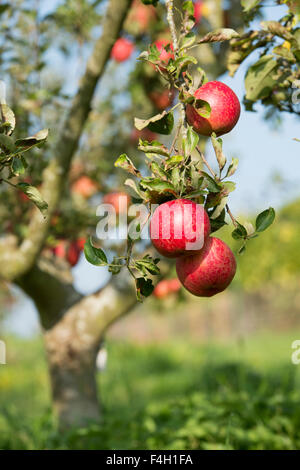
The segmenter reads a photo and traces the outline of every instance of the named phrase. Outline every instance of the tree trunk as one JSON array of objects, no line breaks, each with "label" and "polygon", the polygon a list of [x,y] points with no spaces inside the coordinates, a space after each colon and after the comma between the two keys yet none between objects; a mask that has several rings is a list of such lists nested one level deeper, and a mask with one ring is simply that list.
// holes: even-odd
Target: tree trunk
[{"label": "tree trunk", "polygon": [[60,429],[72,428],[83,426],[92,421],[100,421],[100,407],[96,379],[96,359],[101,341],[108,327],[122,316],[128,313],[136,304],[136,298],[134,286],[131,279],[126,273],[115,278],[106,286],[97,293],[84,297],[75,291],[67,274],[57,273],[47,262],[40,260],[39,266],[35,266],[31,271],[18,280],[18,285],[33,299],[38,310],[46,348],[54,409],[58,416]]},{"label": "tree trunk", "polygon": [[48,362],[53,404],[55,412],[58,417],[60,428],[69,428],[83,426],[92,421],[99,421],[100,417],[100,405],[97,391],[96,376],[96,363],[97,347],[88,347],[77,338],[74,341],[69,331],[66,331],[63,324],[58,323],[52,330],[46,332],[44,336]]}]

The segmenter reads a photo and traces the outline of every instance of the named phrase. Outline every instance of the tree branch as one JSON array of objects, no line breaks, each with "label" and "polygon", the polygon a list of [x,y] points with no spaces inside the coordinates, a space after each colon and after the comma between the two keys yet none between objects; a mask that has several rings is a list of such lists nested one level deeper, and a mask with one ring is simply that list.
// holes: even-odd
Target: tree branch
[{"label": "tree branch", "polygon": [[110,0],[104,22],[101,36],[96,43],[92,54],[88,62],[77,93],[74,98],[57,144],[53,150],[54,156],[45,170],[43,176],[43,186],[42,193],[49,206],[48,217],[44,221],[39,212],[35,211],[28,229],[28,234],[19,248],[12,251],[0,249],[0,277],[9,280],[13,280],[27,272],[34,264],[40,252],[48,232],[51,217],[59,202],[72,159],[78,147],[79,141],[91,108],[91,104],[97,84],[103,73],[113,45],[119,35],[124,20],[132,0]]},{"label": "tree branch", "polygon": [[115,321],[126,314],[130,312],[137,303],[134,286],[134,284],[128,275],[124,273],[124,279],[123,276],[114,277],[112,281],[97,293],[84,297],[70,307],[59,321],[46,331],[44,335],[55,336],[57,330],[62,334],[64,342],[74,344],[78,342],[87,349],[98,347],[100,341],[108,327]]}]

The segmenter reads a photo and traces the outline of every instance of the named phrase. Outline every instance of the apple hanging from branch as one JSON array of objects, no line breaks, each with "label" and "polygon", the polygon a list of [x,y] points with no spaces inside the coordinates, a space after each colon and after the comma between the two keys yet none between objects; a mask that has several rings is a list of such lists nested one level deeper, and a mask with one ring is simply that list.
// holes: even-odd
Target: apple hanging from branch
[{"label": "apple hanging from branch", "polygon": [[[250,223],[241,224],[230,211],[228,200],[236,185],[231,179],[239,167],[237,158],[228,161],[224,153],[222,140],[219,136],[230,132],[237,123],[241,112],[239,100],[233,90],[223,83],[218,81],[208,82],[204,70],[198,67],[198,76],[194,77],[190,69],[199,63],[190,51],[206,43],[218,43],[240,36],[234,30],[226,28],[212,31],[200,38],[194,33],[195,17],[193,1],[184,1],[182,5],[182,24],[178,32],[175,26],[173,0],[166,0],[166,15],[171,35],[171,41],[161,39],[150,45],[148,50],[141,53],[138,59],[149,62],[166,84],[165,91],[176,90],[178,94],[178,102],[171,107],[148,119],[135,119],[135,126],[140,134],[138,149],[145,154],[145,164],[137,169],[129,155],[123,154],[115,161],[115,166],[128,172],[131,176],[125,183],[136,198],[148,208],[150,221],[150,238],[159,255],[176,260],[178,280],[188,291],[197,296],[209,297],[224,291],[233,280],[236,270],[236,261],[233,252],[223,241],[212,235],[230,221],[233,225],[232,237],[242,242],[239,253],[244,251],[249,240],[258,236],[274,222],[275,209],[269,208],[257,216],[255,226]],[[152,294],[154,289],[153,277],[160,274],[159,259],[148,254],[139,259],[134,256],[134,245],[140,238],[143,227],[139,223],[136,238],[128,231],[126,255],[115,257],[111,263],[102,249],[95,247],[91,238],[85,245],[85,257],[94,265],[107,267],[115,275],[126,267],[135,280],[138,301]],[[210,164],[199,145],[199,135],[210,137],[216,158],[215,164]],[[165,135],[174,134],[169,146],[160,142],[157,137],[153,140],[150,133]],[[158,283],[154,296],[163,297],[167,290],[167,282]],[[179,109],[179,120],[175,129],[174,109]],[[141,173],[147,168],[147,176]]]}]

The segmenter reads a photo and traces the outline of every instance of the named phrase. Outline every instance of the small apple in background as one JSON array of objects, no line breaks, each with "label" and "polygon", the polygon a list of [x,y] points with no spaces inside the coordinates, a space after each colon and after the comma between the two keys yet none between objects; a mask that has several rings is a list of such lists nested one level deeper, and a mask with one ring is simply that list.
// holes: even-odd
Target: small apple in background
[{"label": "small apple in background", "polygon": [[78,241],[76,240],[73,241],[72,240],[67,249],[66,258],[66,259],[71,266],[73,267],[77,264],[80,257],[81,251],[82,251],[78,245]]},{"label": "small apple in background", "polygon": [[182,285],[178,279],[179,278],[173,278],[175,279],[171,279],[167,282],[169,283],[169,288],[170,292],[174,293],[179,291],[181,289]]},{"label": "small apple in background", "polygon": [[201,251],[197,253],[179,258],[176,260],[176,269],[178,277],[184,287],[191,293],[196,296],[205,297],[210,297],[225,290],[234,278],[236,271],[236,261],[234,255],[229,247],[220,239],[213,237],[209,237]]},{"label": "small apple in background", "polygon": [[156,134],[148,129],[146,128],[142,130],[137,130],[139,129],[133,128],[130,136],[130,140],[132,144],[136,144],[139,140],[140,139],[145,140],[149,142],[151,142],[157,138],[157,134]]},{"label": "small apple in background", "polygon": [[62,239],[63,240],[58,240],[56,244],[52,249],[52,251],[55,257],[62,259],[64,259],[66,258],[67,248],[67,241]]},{"label": "small apple in background", "polygon": [[168,90],[170,89],[166,89],[162,91],[155,90],[150,92],[148,96],[150,100],[157,109],[157,110],[162,111],[166,109],[172,105],[175,97],[175,91],[174,89]]},{"label": "small apple in background", "polygon": [[109,193],[104,196],[102,202],[105,204],[109,204],[113,206],[117,215],[127,213],[127,210],[131,202],[131,198],[130,197],[127,193],[123,192],[115,192],[113,193]]},{"label": "small apple in background", "polygon": [[139,35],[143,34],[147,32],[152,22],[156,21],[156,12],[155,8],[151,5],[147,5],[143,4],[141,0],[134,0],[130,9],[124,25],[125,30],[134,35]]},{"label": "small apple in background", "polygon": [[130,58],[133,52],[134,48],[134,44],[129,40],[125,38],[119,38],[115,43],[112,49],[111,54],[111,58],[115,60],[116,62],[120,63],[125,61]]},{"label": "small apple in background", "polygon": [[[162,203],[154,212],[150,222],[150,237],[153,245],[159,253],[168,258],[175,258],[195,249],[199,251],[202,247],[204,242],[210,233],[210,223],[208,215],[202,206],[192,201],[185,199],[178,199]],[[188,244],[194,244],[193,248]]]},{"label": "small apple in background", "polygon": [[163,280],[159,282],[158,283],[153,290],[153,294],[155,298],[161,299],[167,297],[169,293],[169,287],[168,280]]},{"label": "small apple in background", "polygon": [[51,250],[55,257],[66,260],[73,268],[77,264],[84,246],[86,239],[84,238],[80,238],[69,242],[64,239],[58,240],[55,246]]},{"label": "small apple in background", "polygon": [[153,293],[154,296],[159,299],[165,298],[169,296],[169,294],[175,293],[179,291],[180,290],[182,286],[180,282],[177,278],[173,279],[168,279],[160,281],[155,287]]},{"label": "small apple in background", "polygon": [[72,184],[71,189],[73,193],[75,193],[80,194],[83,198],[87,199],[89,198],[98,192],[98,187],[97,183],[87,176],[82,176]]},{"label": "small apple in background", "polygon": [[241,110],[238,98],[231,88],[221,82],[215,81],[208,82],[199,88],[194,95],[197,98],[208,102],[211,108],[210,116],[207,118],[200,116],[194,106],[188,105],[186,110],[187,120],[197,133],[202,135],[209,136],[214,132],[219,136],[230,132],[234,127],[239,119]]},{"label": "small apple in background", "polygon": [[204,6],[203,1],[199,0],[198,0],[194,2],[194,15],[196,23],[197,24],[201,21],[203,12],[203,8]]},{"label": "small apple in background", "polygon": [[84,237],[79,237],[81,238],[77,239],[77,244],[78,248],[82,251],[84,250],[84,246],[86,242],[86,238]]}]

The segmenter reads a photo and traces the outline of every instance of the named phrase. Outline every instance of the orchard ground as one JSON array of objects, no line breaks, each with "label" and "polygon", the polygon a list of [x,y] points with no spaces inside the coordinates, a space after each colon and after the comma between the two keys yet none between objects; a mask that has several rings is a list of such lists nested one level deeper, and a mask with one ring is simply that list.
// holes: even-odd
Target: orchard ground
[{"label": "orchard ground", "polygon": [[0,449],[9,449],[300,449],[300,365],[293,365],[291,361],[293,339],[300,338],[300,329],[286,333],[264,333],[243,340],[239,338],[232,342],[198,342],[189,338],[164,342],[152,342],[141,345],[128,341],[107,340],[108,362],[107,369],[97,376],[102,385],[102,396],[104,411],[103,426],[95,424],[67,434],[59,434],[50,411],[50,401],[45,360],[41,340],[36,338],[28,341],[7,337],[8,353],[8,364],[0,367]]}]

